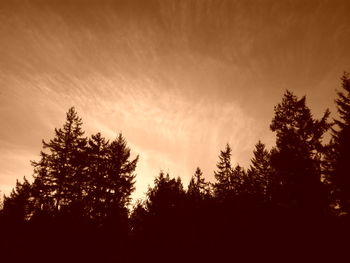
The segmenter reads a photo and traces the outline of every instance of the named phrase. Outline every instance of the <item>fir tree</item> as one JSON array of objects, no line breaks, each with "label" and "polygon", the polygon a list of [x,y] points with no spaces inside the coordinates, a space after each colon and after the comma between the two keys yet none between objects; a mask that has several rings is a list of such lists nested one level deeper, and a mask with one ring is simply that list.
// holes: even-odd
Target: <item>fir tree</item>
[{"label": "fir tree", "polygon": [[232,195],[238,196],[244,194],[249,194],[250,192],[249,187],[247,187],[248,183],[248,179],[247,174],[245,170],[242,166],[238,165],[236,165],[232,172],[230,176],[230,183],[231,187],[230,192],[231,190],[231,195],[234,194]]},{"label": "fir tree", "polygon": [[147,195],[147,200],[146,204],[147,210],[151,213],[163,213],[163,212],[167,213],[172,210],[175,209],[183,204],[185,193],[180,177],[176,178],[170,178],[169,174],[165,174],[161,171],[158,177],[155,178],[155,184],[153,188],[149,188]]},{"label": "fir tree", "polygon": [[328,149],[326,167],[328,175],[328,180],[331,182],[333,191],[332,196],[333,202],[340,204],[341,212],[350,213],[350,177],[349,173],[350,155],[350,80],[349,73],[345,72],[341,78],[342,84],[342,91],[337,92],[338,98],[335,100],[337,107],[340,119],[334,119],[335,126],[332,130],[332,139]]},{"label": "fir tree", "polygon": [[215,196],[220,199],[225,198],[227,195],[232,189],[231,179],[232,177],[231,154],[231,147],[227,143],[225,150],[220,152],[219,158],[219,162],[217,164],[217,171],[214,172],[215,177],[217,181],[214,185]]},{"label": "fir tree", "polygon": [[12,224],[18,223],[22,223],[30,219],[32,215],[32,190],[31,192],[32,186],[24,176],[22,184],[17,179],[15,188],[11,192],[9,197],[4,196],[3,207],[3,213],[7,221]]},{"label": "fir tree", "polygon": [[85,199],[88,211],[86,211],[91,219],[95,220],[101,224],[106,215],[105,207],[106,197],[106,191],[107,185],[105,181],[107,176],[107,172],[106,167],[108,167],[108,161],[107,157],[108,149],[109,142],[105,140],[100,133],[95,134],[97,135],[92,135],[88,142],[87,154],[88,158],[88,179],[86,187],[87,195]]},{"label": "fir tree", "polygon": [[119,134],[117,138],[108,145],[107,158],[108,164],[106,168],[107,175],[105,181],[107,188],[105,189],[106,197],[110,205],[115,205],[125,207],[129,204],[130,200],[130,195],[135,189],[134,185],[136,176],[134,173],[139,157],[140,156],[136,156],[133,160],[130,160],[131,153],[122,134]]},{"label": "fir tree", "polygon": [[275,200],[280,204],[295,209],[299,209],[310,212],[321,212],[325,207],[325,202],[326,198],[324,186],[321,181],[321,168],[322,154],[324,147],[322,144],[322,138],[324,134],[331,125],[326,121],[330,113],[327,109],[324,116],[319,120],[313,118],[310,110],[305,103],[305,97],[298,99],[292,92],[287,91],[284,96],[281,103],[275,107],[275,114],[270,127],[272,131],[276,132],[276,147],[271,154],[271,164],[275,174],[278,188],[274,195]]},{"label": "fir tree", "polygon": [[197,168],[194,175],[192,177],[189,184],[187,194],[188,192],[188,195],[196,199],[201,199],[205,195],[209,195],[210,193],[209,185],[206,181],[205,183],[205,179],[201,170],[198,166]]},{"label": "fir tree", "polygon": [[268,150],[266,150],[265,145],[260,141],[255,145],[255,149],[253,152],[254,156],[251,160],[251,164],[248,173],[249,187],[252,194],[261,198],[265,200],[270,200],[271,195],[272,177],[270,162],[270,154]]},{"label": "fir tree", "polygon": [[40,209],[47,209],[46,205],[54,205],[49,209],[57,212],[63,209],[69,210],[71,205],[76,202],[80,202],[84,194],[83,186],[85,185],[87,178],[85,171],[86,162],[85,150],[87,139],[83,137],[84,133],[82,129],[82,121],[73,107],[68,110],[66,117],[66,121],[63,128],[55,129],[55,138],[47,142],[43,141],[43,149],[49,152],[41,151],[41,160],[37,162],[33,161],[36,193],[40,194],[37,199],[44,203],[39,203]]}]

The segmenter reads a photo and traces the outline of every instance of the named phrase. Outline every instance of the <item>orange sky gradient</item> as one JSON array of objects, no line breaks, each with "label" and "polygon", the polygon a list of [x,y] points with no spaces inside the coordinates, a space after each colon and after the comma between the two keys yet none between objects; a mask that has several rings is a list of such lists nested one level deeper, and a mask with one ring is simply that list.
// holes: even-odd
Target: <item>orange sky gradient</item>
[{"label": "orange sky gradient", "polygon": [[0,188],[6,195],[15,184],[16,179],[33,175],[30,160],[38,160],[42,139],[52,139],[54,128],[63,126],[67,109],[73,105],[83,119],[86,135],[99,132],[108,138],[115,138],[120,131],[125,136],[133,155],[140,154],[140,160],[137,169],[136,198],[142,197],[160,170],[182,178],[186,186],[196,167],[200,166],[208,180],[212,180],[219,152],[229,142],[233,150],[233,162],[248,167],[254,146],[260,139],[270,147],[274,145],[274,135],[269,129],[274,107],[281,99],[285,90],[290,89],[299,96],[305,95],[314,115],[319,117],[328,106],[334,114],[335,89],[340,88],[340,78],[344,70],[350,71],[350,1],[342,1],[232,1],[217,0],[177,1],[164,0],[94,1],[58,1],[2,0],[0,6]]}]

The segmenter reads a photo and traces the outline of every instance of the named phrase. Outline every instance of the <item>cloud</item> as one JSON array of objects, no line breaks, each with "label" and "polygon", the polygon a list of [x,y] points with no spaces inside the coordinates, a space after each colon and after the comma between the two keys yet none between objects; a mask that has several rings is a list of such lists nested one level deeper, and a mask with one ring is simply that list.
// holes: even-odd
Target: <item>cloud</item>
[{"label": "cloud", "polygon": [[274,1],[253,4],[242,1],[190,1],[146,1],[125,1],[90,2],[82,6],[59,2],[37,6],[34,2],[6,7],[0,18],[0,53],[1,57],[0,66],[0,148],[11,150],[10,157],[6,156],[9,152],[0,151],[0,172],[4,178],[22,177],[30,157],[20,152],[39,154],[41,138],[50,139],[53,135],[53,129],[62,125],[68,108],[74,105],[83,119],[87,135],[101,131],[107,138],[113,138],[122,131],[133,151],[141,156],[138,171],[138,188],[143,189],[161,169],[188,180],[196,166],[201,166],[207,178],[211,179],[219,151],[229,142],[233,149],[233,161],[247,165],[255,143],[260,139],[272,147],[274,135],[268,131],[268,125],[273,115],[273,105],[277,103],[286,88],[297,91],[297,95],[307,93],[311,108],[318,113],[323,111],[325,107],[333,104],[333,92],[339,75],[348,65],[349,17],[343,4],[337,4],[320,1],[320,5]]}]

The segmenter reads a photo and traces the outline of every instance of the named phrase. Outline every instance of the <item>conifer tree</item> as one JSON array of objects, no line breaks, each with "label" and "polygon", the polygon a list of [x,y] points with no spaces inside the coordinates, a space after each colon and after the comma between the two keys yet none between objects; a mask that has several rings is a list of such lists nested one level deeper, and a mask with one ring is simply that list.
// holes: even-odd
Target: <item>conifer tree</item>
[{"label": "conifer tree", "polygon": [[82,129],[82,121],[73,107],[68,110],[66,117],[66,121],[63,128],[55,129],[55,138],[47,142],[43,141],[43,147],[45,151],[41,151],[41,160],[37,162],[33,161],[36,193],[40,194],[38,200],[45,202],[39,204],[40,209],[47,209],[46,205],[53,205],[49,209],[57,212],[63,209],[70,209],[69,206],[76,202],[81,202],[84,192],[82,188],[85,184],[87,179],[85,171],[86,162],[85,150],[87,139],[83,137],[84,133]]},{"label": "conifer tree", "polygon": [[248,179],[247,174],[244,168],[237,164],[233,170],[230,176],[230,186],[231,184],[230,194],[233,195],[238,196],[242,194],[249,194],[249,192],[250,192],[248,187],[246,187],[248,184]]},{"label": "conifer tree", "polygon": [[231,179],[232,177],[231,154],[231,148],[228,143],[224,151],[220,151],[219,160],[217,164],[217,171],[214,171],[214,174],[217,181],[214,185],[215,196],[220,199],[225,198],[227,195],[232,189]]},{"label": "conifer tree", "polygon": [[287,91],[284,96],[281,103],[275,107],[275,115],[270,126],[271,130],[276,132],[276,147],[271,154],[271,164],[277,179],[278,188],[274,197],[277,202],[292,209],[302,209],[309,212],[321,212],[325,207],[325,202],[326,198],[324,186],[321,181],[321,168],[322,154],[324,147],[322,144],[322,138],[324,134],[331,125],[326,121],[330,113],[328,109],[320,120],[314,119],[309,108],[305,105],[305,97],[299,99],[291,92]]},{"label": "conifer tree", "polygon": [[24,176],[22,184],[17,179],[15,188],[11,192],[9,197],[4,196],[3,207],[3,213],[5,217],[9,223],[22,223],[30,219],[32,210],[32,194],[31,190],[32,186]]},{"label": "conifer tree", "polygon": [[169,245],[163,244],[164,241],[176,244],[182,236],[185,211],[185,192],[180,177],[176,178],[170,178],[169,174],[165,174],[160,172],[159,176],[155,178],[154,186],[148,190],[146,204],[146,209],[148,214],[147,218],[149,223],[147,226],[147,234],[150,240],[153,240],[156,244],[167,247]]},{"label": "conifer tree", "polygon": [[102,223],[101,220],[106,216],[104,206],[105,206],[106,196],[105,196],[107,184],[105,182],[107,176],[107,172],[106,168],[108,165],[108,161],[107,157],[108,147],[109,142],[105,140],[100,133],[95,134],[97,135],[92,135],[88,142],[87,152],[88,160],[88,178],[86,187],[87,195],[85,201],[88,207],[88,213],[90,218]]},{"label": "conifer tree", "polygon": [[188,195],[196,199],[200,199],[205,196],[203,195],[208,195],[210,194],[209,185],[206,181],[205,183],[205,179],[201,170],[198,166],[197,168],[194,175],[192,177],[189,184],[187,194],[188,192]]},{"label": "conifer tree", "polygon": [[185,194],[182,183],[180,177],[176,178],[170,178],[170,176],[167,172],[166,176],[162,170],[157,178],[155,178],[155,184],[153,188],[149,188],[147,195],[147,200],[146,204],[147,210],[151,213],[166,213],[182,205],[184,200]]},{"label": "conifer tree", "polygon": [[342,212],[349,214],[350,212],[350,176],[349,172],[350,170],[349,166],[350,162],[350,78],[349,73],[345,72],[341,78],[342,84],[342,91],[337,92],[338,98],[335,100],[340,119],[334,119],[335,126],[332,130],[332,139],[328,149],[326,161],[326,166],[329,182],[330,180],[333,189],[332,198],[334,202],[339,204]]},{"label": "conifer tree", "polygon": [[130,149],[126,146],[126,141],[120,133],[117,138],[108,145],[106,157],[105,155],[107,163],[104,169],[106,169],[103,182],[104,186],[103,190],[104,200],[103,204],[104,214],[111,224],[113,224],[113,220],[124,220],[119,224],[127,225],[127,221],[128,205],[131,199],[130,196],[135,189],[134,185],[136,176],[134,172],[138,161],[138,156],[131,160],[130,159]]},{"label": "conifer tree", "polygon": [[41,161],[33,162],[35,179],[33,189],[33,193],[37,212],[42,211],[54,215],[63,210],[69,213],[73,212],[80,216],[84,216],[94,220],[99,224],[123,214],[124,220],[127,213],[127,207],[130,201],[130,195],[134,189],[136,164],[139,158],[130,159],[130,151],[123,136],[119,134],[117,138],[111,142],[105,140],[99,132],[88,140],[83,135],[81,118],[77,114],[74,108],[70,108],[67,114],[66,122],[62,129],[55,129],[55,137],[47,143],[43,141],[44,151],[41,152]]},{"label": "conifer tree", "polygon": [[265,145],[260,141],[255,145],[255,149],[253,152],[254,156],[251,160],[251,164],[248,170],[248,176],[249,184],[251,189],[250,190],[252,194],[264,199],[265,200],[270,200],[272,180],[272,176],[270,162],[270,154],[268,150],[266,150]]}]

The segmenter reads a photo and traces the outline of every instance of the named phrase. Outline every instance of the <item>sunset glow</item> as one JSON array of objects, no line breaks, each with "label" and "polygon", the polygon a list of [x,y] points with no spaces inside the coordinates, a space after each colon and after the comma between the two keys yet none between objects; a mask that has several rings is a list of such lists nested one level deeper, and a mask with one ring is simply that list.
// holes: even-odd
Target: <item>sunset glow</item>
[{"label": "sunset glow", "polygon": [[7,195],[19,178],[32,176],[31,160],[38,160],[42,139],[51,139],[55,128],[63,125],[68,107],[74,106],[83,120],[87,136],[99,132],[109,139],[114,139],[120,131],[125,137],[133,155],[141,155],[137,170],[135,198],[141,197],[160,170],[182,178],[186,186],[197,166],[201,167],[206,178],[212,180],[218,154],[228,141],[231,145],[233,162],[248,166],[252,151],[259,138],[271,148],[275,136],[269,129],[274,106],[287,88],[299,95],[307,95],[307,101],[316,116],[320,116],[326,108],[334,109],[335,90],[343,71],[349,69],[350,55],[350,5],[348,1],[253,1],[193,1],[134,1],[0,1],[0,190]]}]

